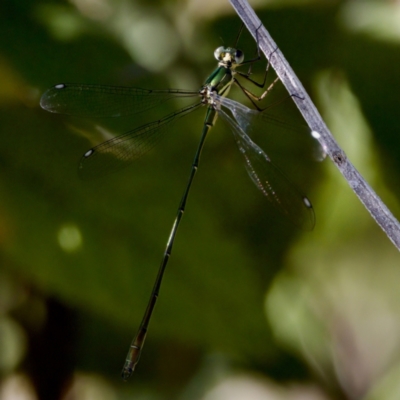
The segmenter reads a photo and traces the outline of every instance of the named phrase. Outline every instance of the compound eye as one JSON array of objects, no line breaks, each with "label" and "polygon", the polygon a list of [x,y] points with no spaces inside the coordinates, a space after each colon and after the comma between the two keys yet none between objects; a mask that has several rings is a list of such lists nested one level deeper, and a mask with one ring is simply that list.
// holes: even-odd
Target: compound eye
[{"label": "compound eye", "polygon": [[220,61],[222,58],[221,54],[225,52],[225,50],[223,46],[222,46],[218,48],[214,51],[214,56],[216,59],[216,60]]},{"label": "compound eye", "polygon": [[241,64],[244,60],[244,54],[241,50],[237,49],[235,53],[235,60],[236,64]]}]

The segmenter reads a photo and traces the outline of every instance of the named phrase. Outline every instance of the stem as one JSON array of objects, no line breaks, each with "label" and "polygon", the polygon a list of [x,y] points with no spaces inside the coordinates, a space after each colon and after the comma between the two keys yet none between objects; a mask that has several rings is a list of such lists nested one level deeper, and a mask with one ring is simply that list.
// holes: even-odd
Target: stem
[{"label": "stem", "polygon": [[347,181],[352,189],[377,223],[396,247],[400,251],[400,224],[381,200],[351,163],[344,152],[339,146],[324,122],[318,111],[305,90],[303,86],[289,65],[282,53],[273,40],[270,35],[246,0],[230,0],[231,4],[253,37],[258,40],[259,47],[263,52],[276,72],[276,73],[292,97],[311,130],[321,135],[318,139],[321,145]]}]

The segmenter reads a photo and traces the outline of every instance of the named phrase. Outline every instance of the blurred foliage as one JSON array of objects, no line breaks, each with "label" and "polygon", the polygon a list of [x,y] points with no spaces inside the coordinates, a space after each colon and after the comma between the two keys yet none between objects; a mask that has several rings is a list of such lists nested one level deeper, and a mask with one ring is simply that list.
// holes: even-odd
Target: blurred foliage
[{"label": "blurred foliage", "polygon": [[[213,51],[222,44],[233,45],[241,23],[226,0],[130,1],[126,0],[16,1],[5,0],[0,3],[0,256],[2,261],[0,272],[0,398],[9,399],[17,389],[39,399],[179,398],[184,399],[398,399],[400,366],[399,256],[396,250],[379,229],[328,159],[318,164],[302,147],[303,138],[295,133],[254,132],[255,139],[313,201],[317,222],[313,233],[299,231],[273,210],[248,178],[230,132],[219,122],[208,138],[168,268],[140,364],[129,384],[120,383],[119,375],[129,343],[140,322],[188,174],[202,125],[202,112],[184,118],[179,125],[154,151],[122,172],[87,182],[79,181],[76,171],[80,155],[101,139],[104,128],[119,134],[173,111],[179,105],[169,103],[130,119],[91,121],[47,113],[38,106],[41,93],[61,81],[157,88],[198,89],[215,66]],[[400,142],[398,104],[400,48],[400,5],[392,1],[280,1],[252,1],[254,8],[313,98],[345,152],[394,213],[399,215]],[[289,100],[275,108],[292,124],[300,118]],[[255,42],[245,33],[238,44],[250,58],[256,51]],[[279,86],[265,103],[272,104],[286,96]],[[261,76],[264,62],[253,71]]]}]

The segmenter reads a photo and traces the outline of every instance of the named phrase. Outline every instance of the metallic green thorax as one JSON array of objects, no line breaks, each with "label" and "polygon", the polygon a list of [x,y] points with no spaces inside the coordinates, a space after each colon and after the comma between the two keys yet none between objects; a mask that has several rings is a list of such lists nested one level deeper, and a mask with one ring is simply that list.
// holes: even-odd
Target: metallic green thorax
[{"label": "metallic green thorax", "polygon": [[204,86],[206,86],[212,91],[216,91],[220,95],[226,96],[233,81],[233,77],[231,68],[227,68],[224,66],[218,66],[206,80]]},{"label": "metallic green thorax", "polygon": [[212,127],[215,122],[216,116],[217,115],[210,97],[210,92],[215,92],[222,96],[227,96],[231,86],[234,81],[235,68],[243,62],[244,56],[242,51],[231,47],[225,48],[222,46],[215,50],[214,55],[218,62],[218,66],[206,80],[200,92],[203,98],[203,103],[210,105],[205,120],[205,126]]}]

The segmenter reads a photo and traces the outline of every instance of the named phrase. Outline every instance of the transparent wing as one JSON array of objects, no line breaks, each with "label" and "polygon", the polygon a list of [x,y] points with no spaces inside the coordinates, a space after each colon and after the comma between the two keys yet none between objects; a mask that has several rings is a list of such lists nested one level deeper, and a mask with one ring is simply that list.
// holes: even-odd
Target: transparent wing
[{"label": "transparent wing", "polygon": [[217,105],[218,115],[230,125],[233,134],[240,151],[244,158],[246,170],[254,183],[257,187],[277,210],[287,217],[297,226],[308,230],[312,230],[315,224],[315,217],[312,205],[309,199],[300,192],[289,180],[271,161],[267,155],[258,145],[253,142],[244,130],[242,126],[237,123],[224,111]]},{"label": "transparent wing", "polygon": [[233,116],[244,132],[251,134],[256,130],[262,129],[263,126],[271,124],[281,128],[280,132],[285,132],[289,131],[302,134],[301,139],[303,144],[303,148],[307,150],[312,158],[317,161],[321,161],[325,159],[326,153],[324,149],[315,137],[311,133],[311,131],[307,125],[299,124],[292,124],[282,119],[281,117],[266,111],[261,112],[257,110],[251,109],[242,104],[235,101],[234,100],[216,95],[215,98],[218,103],[230,110]]},{"label": "transparent wing", "polygon": [[164,137],[166,132],[171,129],[174,123],[182,117],[199,107],[201,103],[183,108],[175,112],[168,115],[161,119],[139,127],[133,130],[104,142],[89,150],[82,156],[79,166],[79,175],[83,180],[91,179],[117,171],[125,167],[135,160],[145,154],[151,149]]},{"label": "transparent wing", "polygon": [[142,112],[170,99],[180,97],[190,97],[199,96],[198,91],[186,91],[177,89],[159,90],[149,90],[131,87],[104,86],[100,85],[74,84],[58,84],[45,92],[41,98],[40,103],[41,107],[49,112],[88,117],[115,117],[131,115]]}]

